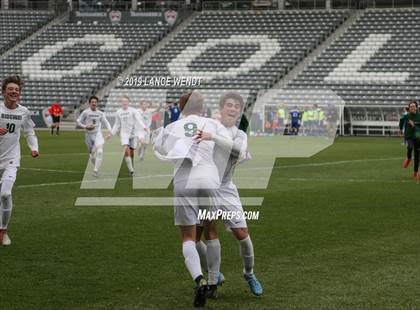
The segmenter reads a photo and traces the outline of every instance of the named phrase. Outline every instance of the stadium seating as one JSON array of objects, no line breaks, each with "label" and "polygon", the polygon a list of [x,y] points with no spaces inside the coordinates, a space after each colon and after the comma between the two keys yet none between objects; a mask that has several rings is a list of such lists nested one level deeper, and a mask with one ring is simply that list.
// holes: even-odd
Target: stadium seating
[{"label": "stadium seating", "polygon": [[406,105],[409,100],[418,99],[420,95],[420,74],[419,70],[420,58],[419,50],[420,44],[419,36],[420,32],[420,11],[416,9],[384,9],[380,10],[368,10],[338,39],[332,44],[294,80],[289,84],[290,88],[299,90],[304,88],[317,89],[331,89],[343,99],[346,105],[368,105],[399,106]]},{"label": "stadium seating", "polygon": [[[179,33],[167,44],[150,58],[132,75],[148,78],[159,76],[194,76],[204,78],[199,88],[206,89],[250,89],[254,97],[259,89],[265,89],[270,87],[301,60],[343,22],[349,15],[349,11],[206,11],[197,16],[188,26]],[[185,86],[172,87],[168,95],[168,100],[176,99]],[[112,110],[113,106],[111,102],[106,108]],[[217,98],[217,93],[210,101]]]},{"label": "stadium seating", "polygon": [[43,25],[52,19],[52,15],[46,12],[26,11],[4,11],[0,10],[0,53],[2,52],[35,31]]},{"label": "stadium seating", "polygon": [[148,48],[158,41],[168,30],[167,26],[155,24],[80,24],[67,23],[54,25],[0,62],[0,76],[18,73],[23,74],[26,84],[21,103],[34,109],[48,106],[54,102],[60,102],[68,112],[75,108],[90,95],[94,94],[98,89],[111,80],[126,67],[134,61]]}]

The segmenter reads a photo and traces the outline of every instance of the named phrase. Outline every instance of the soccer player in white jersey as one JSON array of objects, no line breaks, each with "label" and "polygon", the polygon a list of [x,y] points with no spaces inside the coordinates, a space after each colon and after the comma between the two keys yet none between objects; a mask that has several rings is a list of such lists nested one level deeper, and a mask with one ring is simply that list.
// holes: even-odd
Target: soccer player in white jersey
[{"label": "soccer player in white jersey", "polygon": [[102,132],[102,125],[106,125],[105,126],[110,133],[112,131],[111,127],[103,112],[97,109],[97,104],[99,100],[96,96],[91,96],[89,99],[89,108],[85,109],[79,116],[76,122],[78,126],[84,128],[86,131],[85,138],[85,142],[87,146],[90,156],[91,161],[94,166],[94,176],[98,177],[99,170],[101,166],[103,158],[103,152],[104,138]]},{"label": "soccer player in white jersey", "polygon": [[18,103],[22,92],[23,82],[19,76],[10,76],[5,79],[2,84],[2,94],[4,98],[4,102],[0,103],[0,175],[1,179],[0,200],[0,244],[6,246],[12,244],[7,231],[9,221],[12,213],[12,190],[16,177],[17,170],[20,165],[20,133],[21,128],[31,151],[31,156],[36,158],[39,154],[38,149],[38,141],[34,129],[35,125],[31,119],[31,114],[29,110]]},{"label": "soccer player in white jersey", "polygon": [[150,143],[151,130],[152,118],[153,114],[159,109],[159,106],[154,106],[153,108],[151,103],[147,101],[141,101],[140,104],[140,108],[139,110],[140,116],[146,128],[146,130],[141,129],[140,127],[139,134],[139,145],[138,154],[141,161],[144,160],[145,153],[147,145]]},{"label": "soccer player in white jersey", "polygon": [[225,127],[214,120],[200,116],[203,106],[203,97],[196,91],[184,94],[180,98],[180,107],[183,117],[163,128],[157,136],[154,147],[155,154],[159,159],[172,161],[175,165],[173,184],[174,188],[174,211],[175,225],[180,228],[182,239],[182,250],[186,266],[192,278],[197,284],[195,292],[194,307],[200,307],[205,305],[207,286],[207,281],[204,279],[200,263],[200,258],[196,248],[196,226],[199,222],[198,217],[199,208],[211,205],[215,195],[214,191],[221,185],[218,170],[213,159],[215,141],[203,141],[199,144],[194,143],[194,137],[199,129],[204,129],[208,132],[224,138],[224,140],[232,142]]},{"label": "soccer player in white jersey", "polygon": [[124,148],[125,159],[130,175],[134,176],[133,159],[134,155],[134,151],[137,146],[137,142],[140,128],[146,131],[146,127],[142,120],[141,120],[139,112],[135,109],[129,106],[130,102],[130,98],[127,96],[123,96],[121,102],[121,108],[116,111],[115,118],[115,122],[110,134],[106,137],[108,138],[119,133],[121,143]]},{"label": "soccer player in white jersey", "polygon": [[[249,158],[247,150],[247,136],[245,132],[239,129],[236,125],[242,113],[244,106],[243,98],[237,93],[231,92],[224,94],[219,103],[220,118],[221,123],[225,126],[234,142],[226,165],[225,147],[219,148],[223,144],[223,140],[213,134],[202,130],[198,130],[197,142],[209,140],[222,141],[216,144],[215,151],[215,162],[218,167],[224,170],[219,172],[222,177],[220,188],[216,190],[217,202],[217,207],[227,212],[231,211],[237,214],[243,214],[243,210],[238,191],[232,180],[235,167],[238,163]],[[243,270],[245,280],[247,281],[251,291],[255,295],[260,296],[263,292],[263,288],[253,272],[254,262],[254,256],[253,245],[250,238],[246,222],[244,218],[238,219],[234,218],[223,222],[227,230],[231,231],[238,241],[244,269]],[[216,221],[212,221],[204,231],[207,242],[207,247],[198,240],[201,255],[205,255],[209,265],[216,263],[220,264],[220,258],[214,257],[208,253],[209,245],[213,247],[218,247],[218,251],[213,251],[220,254],[220,245],[217,234],[216,227]],[[210,295],[217,296],[217,287],[210,287]]]}]

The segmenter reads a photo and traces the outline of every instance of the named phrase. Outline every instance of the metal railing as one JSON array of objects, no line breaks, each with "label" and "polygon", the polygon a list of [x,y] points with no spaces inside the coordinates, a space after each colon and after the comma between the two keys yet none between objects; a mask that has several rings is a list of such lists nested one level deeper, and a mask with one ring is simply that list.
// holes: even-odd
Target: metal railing
[{"label": "metal railing", "polygon": [[[133,10],[131,0],[115,0],[111,1],[107,0],[73,0],[73,10],[84,12],[104,12],[114,10],[126,11]],[[171,1],[137,1],[135,11],[163,11],[169,9],[178,11],[187,10],[195,10],[197,9],[196,5],[192,4],[188,5],[185,1],[179,0],[175,0]]]},{"label": "metal railing", "polygon": [[[8,6],[7,10],[19,12],[17,11],[46,11],[56,14],[54,15],[59,15],[67,11],[68,7],[66,0],[56,0],[52,1],[44,0],[35,1],[25,0],[9,0]],[[0,8],[3,9],[5,8]]]}]

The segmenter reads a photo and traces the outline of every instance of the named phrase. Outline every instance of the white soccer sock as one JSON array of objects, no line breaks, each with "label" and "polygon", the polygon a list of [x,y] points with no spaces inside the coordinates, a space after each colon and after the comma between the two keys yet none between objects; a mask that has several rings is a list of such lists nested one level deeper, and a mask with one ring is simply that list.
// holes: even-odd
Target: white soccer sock
[{"label": "white soccer sock", "polygon": [[244,239],[239,241],[240,249],[240,255],[243,261],[244,271],[244,273],[248,275],[253,274],[254,260],[254,253],[252,241],[251,240],[249,235],[248,237]]},{"label": "white soccer sock", "polygon": [[200,258],[201,267],[204,272],[206,272],[208,271],[207,266],[207,248],[206,244],[202,241],[200,239],[200,241],[196,243],[196,248]]},{"label": "white soccer sock", "polygon": [[1,212],[1,218],[0,225],[1,223],[0,229],[7,229],[8,224],[11,217],[12,211],[12,194],[11,196],[12,189],[14,182],[9,181],[7,180],[3,180],[1,186],[0,198],[1,202],[0,210]]},{"label": "white soccer sock", "polygon": [[134,170],[133,167],[132,158],[130,156],[126,156],[125,159],[129,172],[132,172]]},{"label": "white soccer sock", "polygon": [[96,160],[95,153],[96,152],[92,152],[90,155],[90,160],[93,166],[94,165],[95,165]]},{"label": "white soccer sock", "polygon": [[186,267],[190,274],[193,280],[195,280],[198,276],[202,275],[202,273],[200,263],[200,258],[195,246],[195,242],[190,240],[189,241],[185,241],[182,245],[182,249],[183,255],[185,259],[185,263]]},{"label": "white soccer sock", "polygon": [[100,168],[102,163],[103,157],[103,151],[104,150],[101,149],[97,150],[96,155],[96,159],[95,164],[94,171],[98,171]]},{"label": "white soccer sock", "polygon": [[207,247],[207,258],[208,280],[208,284],[211,285],[216,285],[218,281],[218,277],[220,272],[221,256],[221,248],[220,244],[219,239],[216,239],[212,240],[208,240],[206,241]]}]

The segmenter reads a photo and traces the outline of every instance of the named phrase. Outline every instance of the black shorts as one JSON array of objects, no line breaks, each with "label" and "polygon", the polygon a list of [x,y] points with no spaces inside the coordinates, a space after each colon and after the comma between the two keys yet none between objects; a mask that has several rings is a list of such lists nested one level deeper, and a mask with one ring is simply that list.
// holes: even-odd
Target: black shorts
[{"label": "black shorts", "polygon": [[52,116],[52,119],[53,123],[59,123],[61,118],[61,116]]},{"label": "black shorts", "polygon": [[406,139],[408,147],[415,149],[413,148],[415,148],[419,149],[420,147],[420,140],[417,138],[413,139]]}]

